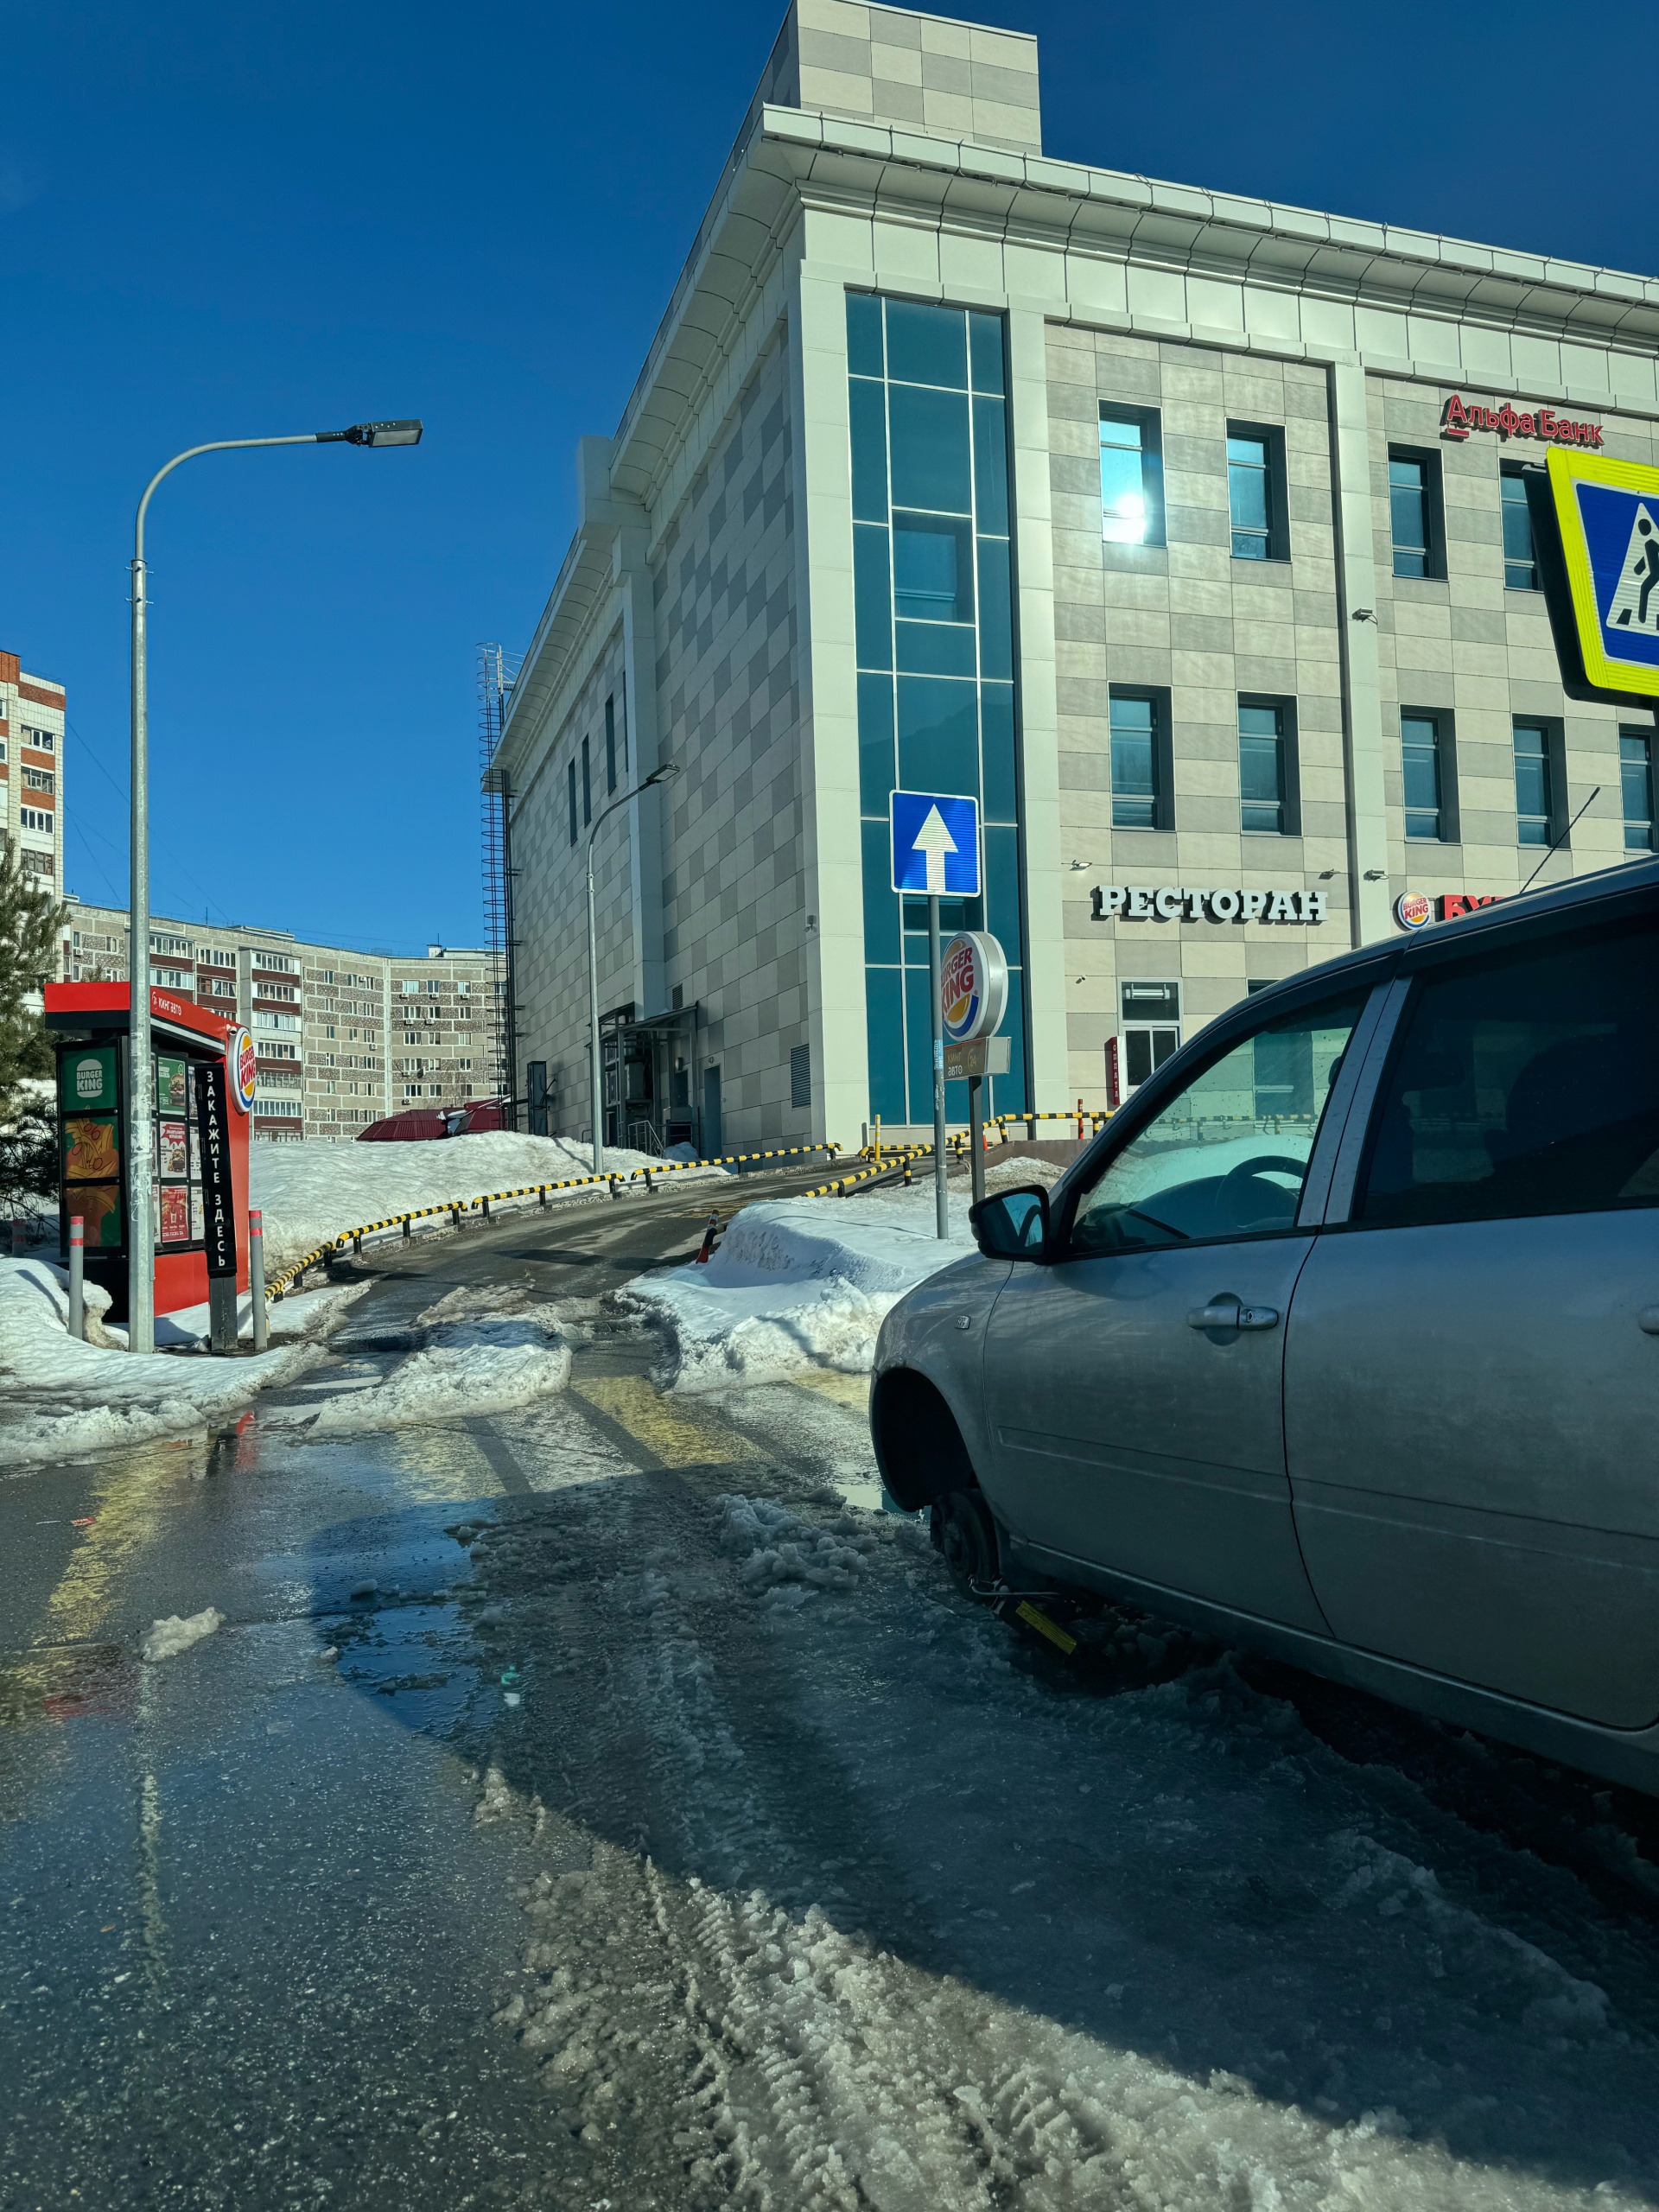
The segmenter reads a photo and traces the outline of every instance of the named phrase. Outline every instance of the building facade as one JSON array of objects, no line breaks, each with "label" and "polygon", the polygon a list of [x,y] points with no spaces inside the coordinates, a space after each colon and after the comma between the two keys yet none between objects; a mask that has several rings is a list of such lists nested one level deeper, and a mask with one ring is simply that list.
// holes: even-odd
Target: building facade
[{"label": "building facade", "polygon": [[[578,525],[512,696],[495,767],[508,792],[517,880],[518,1090],[543,1069],[554,1128],[588,1129],[586,875],[591,839],[612,1134],[691,1134],[705,1150],[928,1119],[925,913],[889,890],[887,803],[893,788],[974,793],[984,819],[983,894],[945,916],[996,933],[1010,959],[1011,1072],[994,1085],[997,1108],[1107,1103],[1246,992],[1417,917],[1619,861],[1653,847],[1654,716],[1566,697],[1533,554],[1524,481],[1554,442],[1648,463],[1659,457],[1659,282],[1045,157],[1033,39],[850,0],[796,0],[615,434],[581,443]],[[673,781],[626,796],[664,766]]]},{"label": "building facade", "polygon": [[[238,1018],[255,1038],[257,1064],[253,1133],[264,1138],[352,1140],[373,1121],[414,1105],[451,1107],[491,1094],[499,1002],[494,963],[486,951],[429,946],[424,958],[375,954],[302,942],[287,931],[245,927],[217,928],[151,918],[150,983]],[[60,954],[62,981],[124,980],[129,976],[130,919],[125,911],[90,906],[71,897]]]},{"label": "building facade", "polygon": [[23,868],[37,880],[38,887],[55,898],[60,894],[63,880],[63,817],[66,696],[61,684],[23,671],[16,654],[0,652],[0,850],[10,845],[18,850]]}]

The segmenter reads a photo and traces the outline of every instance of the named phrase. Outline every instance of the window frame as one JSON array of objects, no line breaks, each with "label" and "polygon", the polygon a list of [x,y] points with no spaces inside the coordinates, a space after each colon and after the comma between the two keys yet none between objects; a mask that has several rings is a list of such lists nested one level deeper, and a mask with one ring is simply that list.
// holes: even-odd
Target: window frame
[{"label": "window frame", "polygon": [[[1567,788],[1563,726],[1559,718],[1535,715],[1511,714],[1511,762],[1517,850],[1539,855],[1553,849],[1569,850],[1567,835]],[[1520,834],[1522,820],[1534,821],[1541,817],[1521,815],[1519,785],[1514,779],[1514,767],[1518,757],[1515,749],[1515,734],[1522,728],[1541,732],[1544,741],[1542,755],[1548,779],[1548,810],[1542,817],[1546,831],[1542,840],[1523,840]]]},{"label": "window frame", "polygon": [[[1135,835],[1173,832],[1176,826],[1174,809],[1172,695],[1168,687],[1128,683],[1110,683],[1108,687],[1108,794],[1112,804],[1112,832]],[[1111,713],[1113,702],[1145,702],[1152,708],[1153,818],[1149,823],[1120,823],[1116,818],[1117,794]]]},{"label": "window frame", "polygon": [[[1624,840],[1624,849],[1628,853],[1653,853],[1656,849],[1656,835],[1659,830],[1659,821],[1656,817],[1655,785],[1655,728],[1619,724],[1617,733],[1619,747],[1621,815]],[[1626,741],[1639,741],[1645,747],[1644,776],[1648,811],[1645,819],[1647,837],[1639,846],[1630,843],[1630,832],[1643,818],[1630,817],[1626,802],[1624,749]]]},{"label": "window frame", "polygon": [[[1241,692],[1236,695],[1235,734],[1236,757],[1239,776],[1239,833],[1245,838],[1289,838],[1301,836],[1298,731],[1296,701],[1291,696]],[[1281,749],[1281,827],[1276,830],[1252,830],[1243,826],[1243,810],[1246,804],[1243,788],[1243,741],[1246,734],[1240,727],[1239,715],[1244,709],[1276,710],[1280,716],[1278,740]]]},{"label": "window frame", "polygon": [[[1543,588],[1539,550],[1526,488],[1528,474],[1539,473],[1520,461],[1501,460],[1499,465],[1500,504],[1500,554],[1504,566],[1504,589],[1540,593]],[[1510,560],[1503,538],[1503,519],[1512,506],[1518,506],[1526,518],[1531,550],[1531,582],[1524,584],[1513,583],[1510,578]],[[1503,486],[1511,481],[1520,487],[1518,497],[1512,500],[1505,499]]]},{"label": "window frame", "polygon": [[1230,454],[1225,454],[1229,496],[1230,557],[1255,565],[1289,561],[1291,555],[1288,524],[1288,493],[1284,426],[1229,419],[1224,425],[1225,442],[1260,442],[1264,448],[1263,471],[1268,524],[1263,534],[1264,550],[1261,556],[1240,554],[1231,541],[1239,526],[1234,515],[1232,499],[1232,468],[1250,464],[1234,463]]},{"label": "window frame", "polygon": [[1441,457],[1436,450],[1390,442],[1387,448],[1387,461],[1390,467],[1396,461],[1420,466],[1423,469],[1422,497],[1425,537],[1424,566],[1421,575],[1398,568],[1398,556],[1402,549],[1394,533],[1392,477],[1388,482],[1390,531],[1391,571],[1395,582],[1444,582],[1446,575],[1445,511]]},{"label": "window frame", "polygon": [[[1103,472],[1099,480],[1098,495],[1100,502],[1103,544],[1124,553],[1149,547],[1162,548],[1166,544],[1160,409],[1136,403],[1117,403],[1103,397],[1098,401],[1097,431],[1109,421],[1135,422],[1141,429],[1141,493],[1146,510],[1146,526],[1139,541],[1114,538],[1106,533],[1107,514]],[[1098,445],[1103,451],[1107,442],[1102,436]]]},{"label": "window frame", "polygon": [[[1461,842],[1458,794],[1455,718],[1452,709],[1402,702],[1397,709],[1402,780],[1402,826],[1404,842],[1409,847],[1421,844],[1453,845]],[[1408,720],[1430,721],[1435,727],[1437,766],[1439,776],[1439,830],[1433,838],[1413,837],[1406,828],[1406,818],[1411,811],[1405,791],[1405,724]]]}]

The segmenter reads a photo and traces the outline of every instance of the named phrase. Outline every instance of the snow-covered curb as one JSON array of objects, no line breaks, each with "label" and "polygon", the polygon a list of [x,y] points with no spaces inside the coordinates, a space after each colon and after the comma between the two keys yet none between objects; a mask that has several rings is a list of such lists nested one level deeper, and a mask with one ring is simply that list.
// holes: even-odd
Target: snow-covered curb
[{"label": "snow-covered curb", "polygon": [[315,1417],[306,1416],[310,1436],[348,1433],[501,1413],[565,1389],[571,1370],[570,1345],[557,1330],[525,1315],[446,1324],[433,1329],[426,1344],[402,1361],[375,1386],[327,1398]]},{"label": "snow-covered curb", "polygon": [[295,1343],[256,1357],[222,1360],[162,1351],[142,1360],[111,1345],[77,1341],[67,1333],[67,1288],[61,1271],[43,1261],[0,1260],[0,1471],[16,1471],[43,1463],[202,1431],[240,1409],[262,1389],[294,1379],[321,1356],[315,1343]]},{"label": "snow-covered curb", "polygon": [[678,1268],[636,1281],[626,1294],[665,1322],[676,1351],[672,1388],[697,1391],[734,1381],[754,1384],[817,1367],[868,1373],[882,1319],[905,1293],[925,1277],[973,1253],[963,1199],[953,1194],[951,1236],[937,1238],[932,1192],[914,1189],[900,1197],[839,1200],[797,1199],[756,1203],[737,1214],[709,1263]]}]

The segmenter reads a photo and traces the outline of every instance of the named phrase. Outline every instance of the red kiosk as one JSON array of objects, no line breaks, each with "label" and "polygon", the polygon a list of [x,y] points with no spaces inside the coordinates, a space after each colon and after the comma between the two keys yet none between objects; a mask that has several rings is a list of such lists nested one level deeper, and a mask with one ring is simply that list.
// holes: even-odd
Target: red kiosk
[{"label": "red kiosk", "polygon": [[211,1285],[245,1291],[248,1282],[246,1238],[250,1121],[256,1063],[251,1039],[238,1022],[153,987],[149,995],[156,1095],[144,1129],[129,1130],[130,990],[124,982],[47,984],[44,1013],[56,1048],[62,1249],[67,1249],[70,1216],[85,1221],[85,1274],[110,1292],[113,1322],[127,1319],[129,1170],[134,1141],[155,1146],[155,1312],[162,1314],[209,1303]]}]

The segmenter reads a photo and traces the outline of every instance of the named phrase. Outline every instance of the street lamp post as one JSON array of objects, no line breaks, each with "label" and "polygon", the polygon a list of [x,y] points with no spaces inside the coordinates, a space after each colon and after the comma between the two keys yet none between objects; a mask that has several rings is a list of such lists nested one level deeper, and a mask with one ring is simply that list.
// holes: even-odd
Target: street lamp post
[{"label": "street lamp post", "polygon": [[593,1140],[593,1173],[597,1177],[604,1173],[603,1105],[599,1021],[599,999],[594,863],[594,843],[599,830],[608,817],[648,788],[673,780],[681,772],[677,764],[668,763],[658,768],[632,790],[614,799],[594,818],[587,841],[586,876],[589,994],[590,1049],[590,1092]]},{"label": "street lamp post", "polygon": [[147,726],[147,610],[144,532],[148,505],[162,480],[186,460],[214,451],[302,443],[346,442],[366,447],[417,444],[423,430],[418,420],[359,423],[341,431],[213,442],[179,453],[151,478],[137,506],[131,575],[131,739],[130,896],[130,1039],[128,1113],[129,1273],[128,1346],[135,1353],[154,1351],[154,1090],[149,1014],[149,947]]}]

